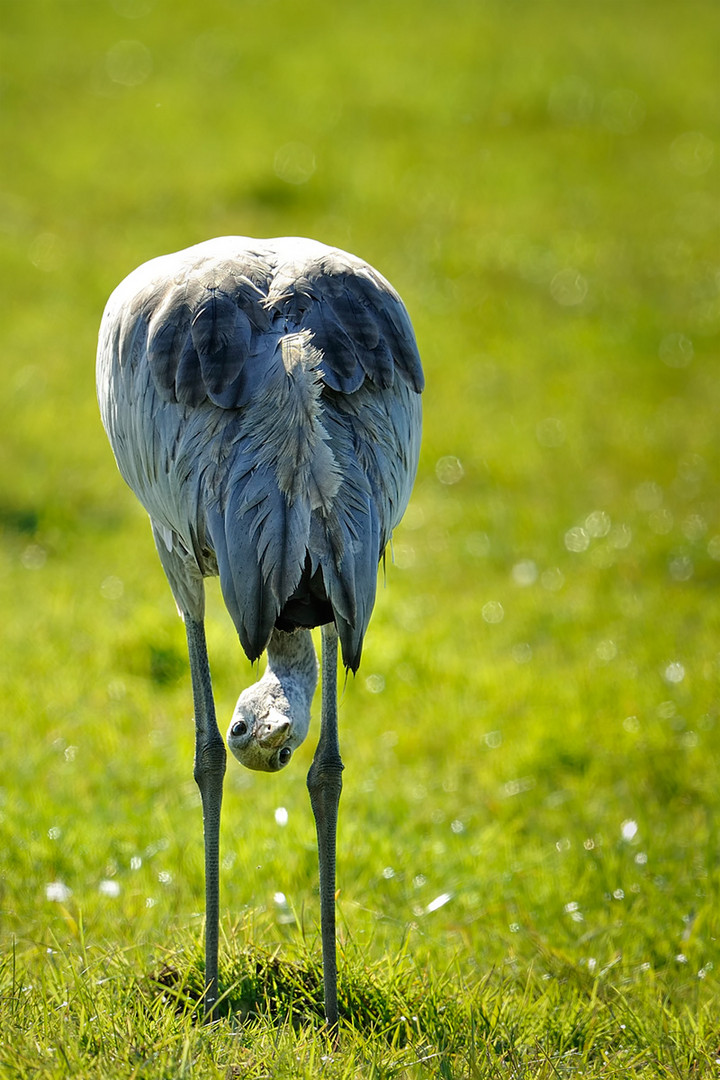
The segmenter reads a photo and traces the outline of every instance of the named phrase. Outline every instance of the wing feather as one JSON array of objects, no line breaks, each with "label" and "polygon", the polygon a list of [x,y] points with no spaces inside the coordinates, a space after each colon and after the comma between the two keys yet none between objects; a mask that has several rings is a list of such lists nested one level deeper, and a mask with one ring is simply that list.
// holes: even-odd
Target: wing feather
[{"label": "wing feather", "polygon": [[333,389],[352,394],[359,388],[364,378],[364,371],[358,366],[357,345],[352,339],[351,334],[339,320],[333,307],[321,294],[307,310],[298,316],[298,325],[312,333],[313,342],[322,355],[321,365],[325,382]]},{"label": "wing feather", "polygon": [[421,363],[412,326],[400,297],[385,279],[366,264],[343,252],[335,251],[307,263],[297,275],[294,287],[287,302],[293,310],[299,326],[313,331],[315,345],[323,352],[323,369],[326,383],[333,389],[347,393],[355,392],[366,377],[385,389],[391,387],[396,372],[419,393],[424,385]]},{"label": "wing feather", "polygon": [[178,359],[182,354],[188,334],[191,316],[190,309],[184,299],[184,289],[181,298],[177,298],[171,293],[157,309],[150,320],[148,330],[147,353],[148,361],[156,385],[165,400],[176,401],[176,375],[178,364]]},{"label": "wing feather", "polygon": [[264,366],[275,353],[278,340],[287,332],[308,331],[321,355],[320,366],[325,384],[332,390],[353,395],[367,379],[384,389],[390,389],[397,375],[419,393],[425,385],[414,333],[401,298],[384,278],[362,261],[336,249],[314,248],[303,258],[285,256],[281,244],[277,251],[245,252],[241,258],[214,263],[206,259],[188,266],[184,275],[176,276],[163,294],[154,280],[142,298],[141,309],[149,324],[147,360],[158,390],[165,399],[193,406],[206,399],[223,408],[238,408],[247,403],[263,381]]},{"label": "wing feather", "polygon": [[194,407],[201,405],[206,399],[206,390],[201,366],[191,338],[189,334],[182,343],[179,354],[175,359],[174,386],[175,400],[180,404],[185,406]]}]

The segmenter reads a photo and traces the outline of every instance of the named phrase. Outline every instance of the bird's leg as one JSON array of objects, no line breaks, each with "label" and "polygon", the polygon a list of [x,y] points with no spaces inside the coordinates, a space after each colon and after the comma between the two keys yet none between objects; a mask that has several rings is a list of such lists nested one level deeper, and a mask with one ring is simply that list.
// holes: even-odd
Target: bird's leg
[{"label": "bird's leg", "polygon": [[205,1017],[211,1020],[218,992],[219,884],[219,831],[223,784],[226,762],[226,749],[216,721],[203,621],[193,621],[187,614],[185,619],[193,694],[196,737],[194,768],[194,777],[200,790],[203,812],[205,858],[206,911],[205,942]]},{"label": "bird's leg", "polygon": [[335,936],[335,903],[336,839],[338,808],[342,784],[342,763],[339,749],[337,707],[337,633],[334,624],[322,626],[322,713],[320,737],[307,778],[307,784],[316,824],[318,844],[324,993],[326,1019],[331,1030],[336,1032],[338,1021],[336,941]]}]

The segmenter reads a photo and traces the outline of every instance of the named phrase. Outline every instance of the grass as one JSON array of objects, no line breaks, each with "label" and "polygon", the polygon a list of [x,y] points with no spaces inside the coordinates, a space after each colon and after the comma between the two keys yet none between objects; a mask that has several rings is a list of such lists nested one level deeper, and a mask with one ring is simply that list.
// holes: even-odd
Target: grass
[{"label": "grass", "polygon": [[[717,6],[709,2],[571,5],[562,0],[429,4],[392,0],[352,4],[103,2],[6,4],[0,47],[0,264],[4,390],[0,403],[0,610],[3,624],[0,819],[0,1076],[20,1080],[83,1077],[541,1078],[716,1075],[720,1058],[718,792],[720,641],[720,447],[717,436],[718,224]],[[118,280],[144,259],[222,233],[313,235],[366,256],[398,286],[414,318],[428,379],[419,480],[378,600],[359,675],[345,687],[340,713],[345,774],[339,838],[341,1046],[329,1046],[321,1023],[315,841],[304,781],[313,747],[281,778],[229,770],[223,824],[222,1016],[210,1027],[195,1019],[202,974],[202,861],[200,810],[191,772],[193,734],[184,638],[141,511],[120,481],[99,424],[93,389],[94,344],[103,302]],[[252,679],[214,585],[209,588],[208,632],[219,714],[228,718],[238,692]]]}]

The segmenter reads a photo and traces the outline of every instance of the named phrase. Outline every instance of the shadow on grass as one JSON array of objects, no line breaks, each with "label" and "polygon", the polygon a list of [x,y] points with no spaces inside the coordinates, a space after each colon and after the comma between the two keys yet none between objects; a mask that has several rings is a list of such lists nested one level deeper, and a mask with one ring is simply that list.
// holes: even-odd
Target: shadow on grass
[{"label": "shadow on grass", "polygon": [[[385,1040],[390,1047],[402,1047],[419,1039],[447,1042],[442,1033],[459,1027],[460,1015],[450,986],[429,986],[422,974],[411,966],[389,970],[386,963],[371,965],[345,959],[339,976],[338,1001],[341,1028],[352,1028]],[[242,1023],[262,1019],[299,1029],[311,1026],[321,1029],[325,1025],[321,964],[310,957],[294,960],[282,958],[277,951],[271,952],[252,946],[236,954],[231,971],[225,971],[225,989],[217,1004],[217,1019],[233,1019]],[[190,1011],[199,1019],[203,988],[201,963],[191,961],[186,970],[167,963],[148,980],[179,1013]]]},{"label": "shadow on grass", "polygon": [[[340,967],[339,1000],[341,1047],[359,1039],[377,1055],[390,1054],[395,1064],[429,1067],[439,1076],[496,1077],[512,1072],[519,1076],[597,1075],[634,1076],[651,1067],[664,1077],[699,1076],[714,1044],[707,1009],[696,1015],[692,1038],[688,1038],[689,1003],[674,1009],[664,992],[595,979],[558,959],[541,973],[526,970],[524,975],[453,968],[441,974],[424,970],[405,954],[392,965],[387,960],[370,964],[360,958],[345,955]],[[257,1026],[323,1035],[322,967],[308,955],[292,960],[254,946],[236,952],[224,974],[225,991],[218,1005],[218,1024],[253,1031]],[[185,969],[167,965],[150,979],[170,1007],[198,1018],[203,985],[201,961],[189,957]]]}]

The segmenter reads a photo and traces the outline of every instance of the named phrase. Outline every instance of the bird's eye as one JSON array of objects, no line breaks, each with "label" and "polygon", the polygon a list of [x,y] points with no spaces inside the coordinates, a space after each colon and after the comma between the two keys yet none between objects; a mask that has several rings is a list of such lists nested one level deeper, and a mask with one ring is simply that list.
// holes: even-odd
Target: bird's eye
[{"label": "bird's eye", "polygon": [[286,746],[281,749],[278,756],[278,760],[280,765],[282,766],[286,765],[289,761],[292,755],[292,751],[290,747]]},{"label": "bird's eye", "polygon": [[247,733],[247,725],[245,721],[240,720],[233,724],[231,730],[231,734],[235,737],[241,737]]}]

